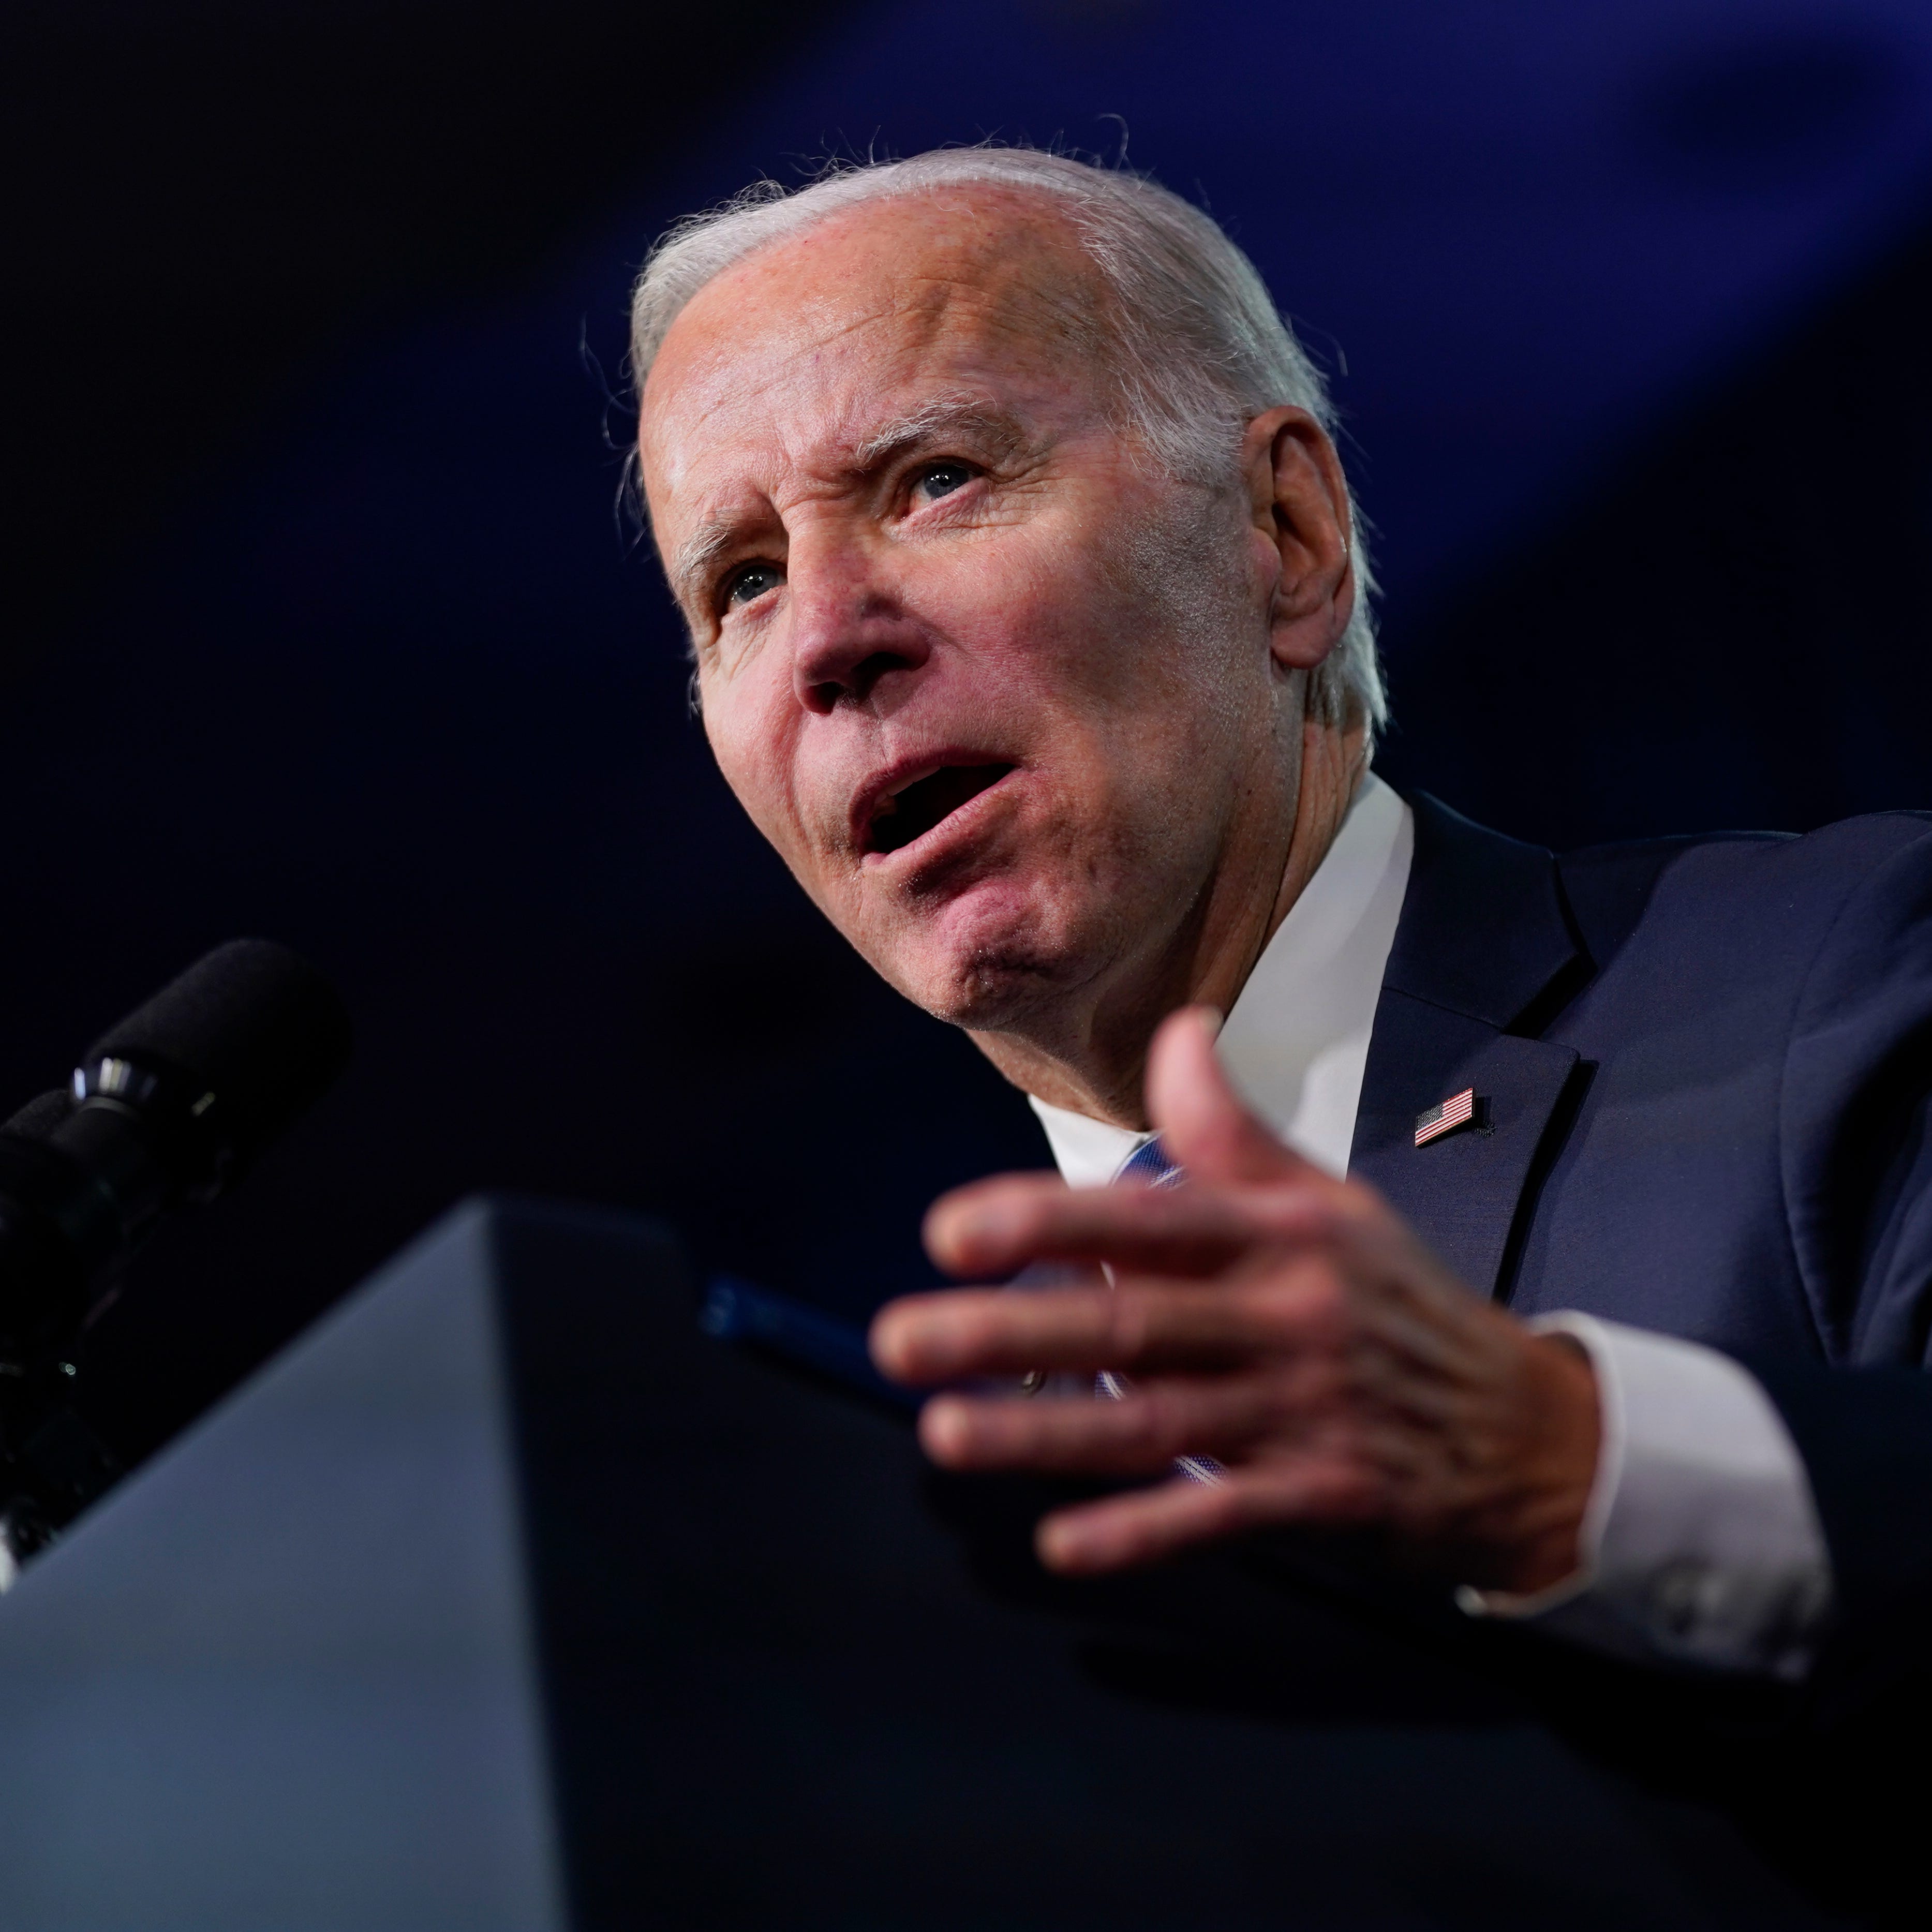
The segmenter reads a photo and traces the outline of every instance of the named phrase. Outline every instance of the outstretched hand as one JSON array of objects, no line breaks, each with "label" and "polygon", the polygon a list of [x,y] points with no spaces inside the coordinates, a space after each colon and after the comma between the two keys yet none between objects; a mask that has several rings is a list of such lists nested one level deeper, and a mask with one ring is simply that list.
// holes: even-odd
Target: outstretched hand
[{"label": "outstretched hand", "polygon": [[1456,1281],[1372,1189],[1326,1175],[1283,1145],[1241,1105],[1217,1061],[1211,1016],[1191,1008],[1171,1016],[1152,1044],[1147,1087],[1149,1113],[1186,1184],[1074,1191],[1047,1174],[1004,1175],[953,1191],[933,1205],[925,1233],[934,1261],[956,1276],[999,1279],[1036,1261],[1082,1264],[1105,1272],[1093,1284],[1022,1292],[969,1288],[904,1298],[880,1310],[871,1331],[873,1356],[886,1376],[918,1386],[1038,1371],[1115,1372],[1126,1384],[1123,1400],[939,1394],[922,1410],[920,1436],[933,1459],[950,1468],[1160,1478],[1180,1456],[1214,1457],[1223,1468],[1209,1484],[1174,1477],[1049,1514],[1037,1532],[1042,1560],[1065,1572],[1104,1571],[1154,1560],[1192,1544],[1268,1526],[1313,1524],[1380,1528],[1395,1558],[1462,1584],[1528,1593],[1570,1576],[1599,1450],[1600,1420],[1594,1372],[1574,1344],[1532,1331]]}]

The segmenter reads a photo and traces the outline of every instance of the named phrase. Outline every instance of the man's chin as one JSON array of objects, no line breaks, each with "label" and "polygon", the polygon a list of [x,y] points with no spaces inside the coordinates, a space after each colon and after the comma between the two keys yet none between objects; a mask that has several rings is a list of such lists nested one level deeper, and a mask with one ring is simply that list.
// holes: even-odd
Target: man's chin
[{"label": "man's chin", "polygon": [[984,936],[968,947],[926,949],[898,962],[901,970],[886,974],[908,998],[935,1017],[974,1032],[1025,1030],[1025,1022],[1065,998],[1070,989],[1084,977],[1085,949],[1048,944],[1037,932],[1016,932]]},{"label": "man's chin", "polygon": [[896,920],[877,944],[860,946],[886,979],[908,998],[936,1017],[974,1031],[1007,1030],[1064,998],[1094,971],[1096,957],[1106,952],[1105,909],[1074,902],[1048,881],[1007,879],[982,880],[940,905],[928,905],[922,916]]},{"label": "man's chin", "polygon": [[918,989],[907,988],[910,997],[933,1016],[971,1032],[1030,1031],[1030,1022],[1064,997],[1064,981],[1046,964],[1004,958],[975,962],[970,968],[950,974],[931,975]]}]

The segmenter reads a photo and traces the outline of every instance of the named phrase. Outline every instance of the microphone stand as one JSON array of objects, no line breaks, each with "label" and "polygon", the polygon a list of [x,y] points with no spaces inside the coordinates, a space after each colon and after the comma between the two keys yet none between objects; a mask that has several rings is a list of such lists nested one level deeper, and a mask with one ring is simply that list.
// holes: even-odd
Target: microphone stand
[{"label": "microphone stand", "polygon": [[10,1586],[20,1568],[122,1474],[121,1461],[74,1407],[85,1331],[118,1292],[90,1282],[81,1255],[100,1246],[88,1238],[100,1190],[52,1141],[74,1112],[73,1096],[59,1090],[40,1096],[0,1127],[0,1590]]},{"label": "microphone stand", "polygon": [[334,987],[299,957],[271,941],[239,939],[215,949],[91,1046],[74,1073],[72,1090],[46,1093],[0,1126],[0,1587],[121,1474],[120,1461],[74,1406],[81,1342],[89,1324],[112,1300],[118,1276],[160,1216],[182,1206],[215,1200],[338,1076],[350,1054],[350,1021]]},{"label": "microphone stand", "polygon": [[123,1473],[120,1460],[72,1404],[79,1368],[71,1346],[30,1358],[0,1357],[0,1591],[10,1587],[20,1569]]}]

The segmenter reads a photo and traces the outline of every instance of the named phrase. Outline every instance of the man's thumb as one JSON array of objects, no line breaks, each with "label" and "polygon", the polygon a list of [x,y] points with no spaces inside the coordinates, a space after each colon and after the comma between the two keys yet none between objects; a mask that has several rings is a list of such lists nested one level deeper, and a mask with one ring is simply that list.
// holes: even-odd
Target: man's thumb
[{"label": "man's thumb", "polygon": [[1246,1183],[1300,1178],[1318,1171],[1283,1144],[1248,1108],[1234,1090],[1214,1048],[1220,1018],[1211,1007],[1196,1005],[1178,1010],[1161,1023],[1150,1048],[1145,1088],[1148,1113],[1169,1158],[1202,1180]]}]

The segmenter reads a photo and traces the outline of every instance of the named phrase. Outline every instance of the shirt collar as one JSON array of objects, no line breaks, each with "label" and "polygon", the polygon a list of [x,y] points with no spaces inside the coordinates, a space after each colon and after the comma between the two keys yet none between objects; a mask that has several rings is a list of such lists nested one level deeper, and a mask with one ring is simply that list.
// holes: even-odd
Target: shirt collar
[{"label": "shirt collar", "polygon": [[[1413,814],[1400,796],[1371,772],[1365,775],[1334,843],[1261,955],[1232,1009],[1218,1043],[1222,1062],[1250,1103],[1275,1131],[1330,1172],[1346,1173],[1372,1021],[1408,880],[1413,847]],[[1063,1177],[1073,1186],[1105,1186],[1151,1135],[1124,1130],[1029,1096]]]}]

